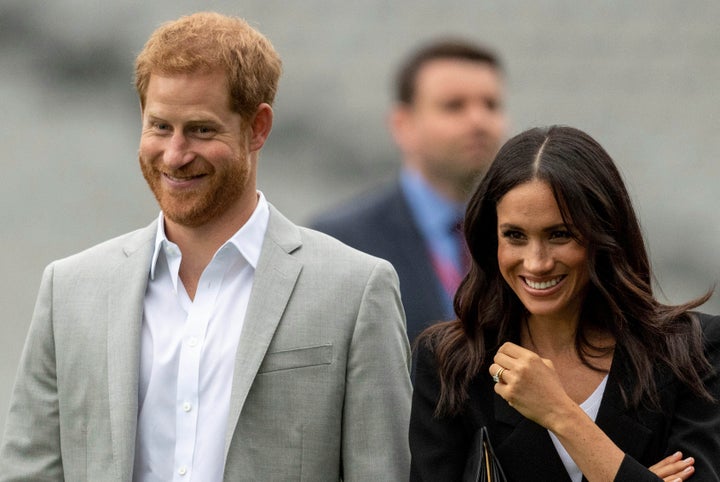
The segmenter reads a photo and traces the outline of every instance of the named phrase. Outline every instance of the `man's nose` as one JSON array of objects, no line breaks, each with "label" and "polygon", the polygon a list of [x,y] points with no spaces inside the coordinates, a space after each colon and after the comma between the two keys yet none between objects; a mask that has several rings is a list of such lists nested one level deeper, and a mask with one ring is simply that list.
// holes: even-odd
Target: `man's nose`
[{"label": "man's nose", "polygon": [[490,117],[492,114],[487,106],[483,104],[476,103],[471,106],[468,110],[468,116],[470,121],[476,129],[486,129],[490,121]]},{"label": "man's nose", "polygon": [[173,168],[179,168],[192,161],[195,155],[189,149],[190,145],[188,140],[184,134],[180,132],[176,132],[169,138],[164,152],[163,159],[166,166]]}]

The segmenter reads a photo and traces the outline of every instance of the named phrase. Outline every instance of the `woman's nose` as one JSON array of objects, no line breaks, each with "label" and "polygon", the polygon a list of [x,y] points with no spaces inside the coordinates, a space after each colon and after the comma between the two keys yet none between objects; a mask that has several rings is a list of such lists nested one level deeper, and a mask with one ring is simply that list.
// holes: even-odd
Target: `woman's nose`
[{"label": "woman's nose", "polygon": [[527,271],[531,273],[545,273],[551,271],[554,265],[554,261],[547,246],[541,242],[530,243],[524,259],[524,266]]}]

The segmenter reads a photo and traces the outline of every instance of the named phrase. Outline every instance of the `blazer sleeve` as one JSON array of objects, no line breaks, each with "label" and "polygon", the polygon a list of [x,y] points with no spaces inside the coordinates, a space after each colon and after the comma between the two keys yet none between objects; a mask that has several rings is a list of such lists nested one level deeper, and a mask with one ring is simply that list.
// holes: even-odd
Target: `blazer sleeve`
[{"label": "blazer sleeve", "polygon": [[695,474],[691,477],[692,482],[713,481],[720,481],[720,316],[701,315],[707,357],[715,370],[704,378],[705,386],[717,401],[713,402],[706,401],[699,398],[683,386],[680,386],[675,412],[673,416],[668,444],[668,454],[680,449],[685,457],[691,456],[695,458]]},{"label": "blazer sleeve", "polygon": [[460,480],[465,466],[470,440],[466,437],[467,430],[460,416],[436,418],[434,412],[439,398],[440,384],[434,354],[424,343],[420,343],[416,349],[417,357],[409,436],[411,455],[411,464],[410,481],[416,482],[425,481],[453,481]]},{"label": "blazer sleeve", "polygon": [[346,482],[376,480],[407,480],[410,459],[407,438],[412,388],[409,373],[410,352],[405,327],[403,310],[400,298],[397,276],[390,264],[379,259],[368,279],[360,305],[348,355],[342,434],[342,462],[343,478]]},{"label": "blazer sleeve", "polygon": [[619,468],[614,480],[616,482],[653,482],[662,481],[662,479],[657,476],[636,460],[630,456],[626,454]]},{"label": "blazer sleeve", "polygon": [[51,264],[44,272],[31,324],[21,358],[13,391],[2,444],[0,448],[0,481],[4,482],[33,480],[38,481],[63,480],[64,476],[61,458],[59,412],[55,350],[52,323],[52,287],[53,269]]},{"label": "blazer sleeve", "polygon": [[[673,385],[678,391],[670,425],[666,456],[679,450],[686,457],[694,457],[695,472],[691,478],[692,482],[720,481],[720,403],[720,328],[720,317],[714,316],[700,315],[706,349],[706,354],[714,370],[704,378],[705,386],[716,400],[715,402],[703,400],[679,383]],[[626,456],[617,474],[616,481],[661,480],[650,473],[640,464],[630,457]]]}]

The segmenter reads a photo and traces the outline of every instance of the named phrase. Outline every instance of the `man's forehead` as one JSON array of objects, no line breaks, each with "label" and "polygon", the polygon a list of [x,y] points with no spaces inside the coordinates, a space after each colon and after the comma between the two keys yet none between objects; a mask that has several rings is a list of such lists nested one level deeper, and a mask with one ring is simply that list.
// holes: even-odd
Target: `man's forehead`
[{"label": "man's forehead", "polygon": [[438,59],[424,65],[417,75],[415,85],[415,93],[417,97],[427,94],[442,94],[453,90],[460,91],[484,90],[495,91],[499,96],[502,92],[502,80],[500,72],[493,66],[485,62],[479,62],[460,59]]},{"label": "man's forehead", "polygon": [[149,82],[159,79],[190,79],[211,78],[215,81],[222,84],[227,85],[228,81],[227,76],[223,70],[218,68],[214,69],[206,68],[199,68],[187,71],[159,70],[154,70],[150,73]]},{"label": "man's forehead", "polygon": [[416,80],[420,80],[423,77],[442,75],[468,75],[473,72],[483,72],[490,73],[499,78],[501,74],[497,67],[488,62],[484,61],[461,58],[437,58],[426,62],[417,70]]}]

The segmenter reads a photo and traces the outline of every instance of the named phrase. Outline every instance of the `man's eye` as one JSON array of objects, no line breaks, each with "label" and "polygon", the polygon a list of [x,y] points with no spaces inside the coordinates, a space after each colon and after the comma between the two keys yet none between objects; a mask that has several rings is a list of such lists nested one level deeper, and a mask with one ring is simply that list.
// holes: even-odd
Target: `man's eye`
[{"label": "man's eye", "polygon": [[198,135],[206,137],[214,133],[215,131],[212,127],[206,126],[195,126],[190,130],[194,133]]},{"label": "man's eye", "polygon": [[464,106],[464,102],[463,101],[458,99],[459,100],[452,100],[444,103],[443,106],[444,110],[450,112],[456,112],[462,110]]},{"label": "man's eye", "polygon": [[500,110],[500,102],[494,99],[487,99],[485,103],[485,107],[490,111],[492,112]]}]

